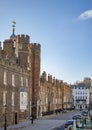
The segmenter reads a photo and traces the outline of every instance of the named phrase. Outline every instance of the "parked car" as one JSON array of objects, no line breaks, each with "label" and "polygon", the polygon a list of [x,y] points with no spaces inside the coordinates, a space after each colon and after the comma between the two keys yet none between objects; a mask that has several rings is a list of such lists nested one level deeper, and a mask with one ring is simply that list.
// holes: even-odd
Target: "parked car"
[{"label": "parked car", "polygon": [[74,120],[76,120],[76,127],[79,128],[83,128],[84,126],[85,123],[86,125],[86,118],[81,114],[76,114],[71,118]]},{"label": "parked car", "polygon": [[67,122],[66,120],[65,127],[66,128],[71,125],[73,125],[73,120],[68,120]]},{"label": "parked car", "polygon": [[74,115],[73,115],[72,119],[75,120],[79,118],[85,118],[80,114],[76,114]]},{"label": "parked car", "polygon": [[86,111],[82,111],[81,114],[82,116],[87,117],[88,113]]},{"label": "parked car", "polygon": [[82,110],[88,113],[89,110],[87,109]]}]

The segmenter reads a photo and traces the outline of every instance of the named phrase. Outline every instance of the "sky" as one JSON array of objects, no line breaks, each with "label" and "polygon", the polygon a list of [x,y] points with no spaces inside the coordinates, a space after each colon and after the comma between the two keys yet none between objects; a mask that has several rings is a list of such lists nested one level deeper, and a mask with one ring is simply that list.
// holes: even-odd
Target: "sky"
[{"label": "sky", "polygon": [[81,81],[86,77],[92,77],[92,0],[4,0],[0,2],[0,41],[2,42],[2,46],[3,46],[3,42],[4,40],[9,38],[12,33],[12,21],[16,21],[15,33],[16,35],[21,34],[26,34],[30,36],[30,42],[35,43],[35,42],[41,44],[41,73],[46,70],[47,75],[50,74],[57,79],[62,80],[67,83],[72,84],[76,82],[77,81]]}]

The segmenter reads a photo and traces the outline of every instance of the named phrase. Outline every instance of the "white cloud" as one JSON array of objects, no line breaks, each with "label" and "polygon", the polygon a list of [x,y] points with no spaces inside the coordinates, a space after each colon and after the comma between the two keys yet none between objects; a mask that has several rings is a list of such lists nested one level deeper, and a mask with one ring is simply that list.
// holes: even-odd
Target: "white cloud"
[{"label": "white cloud", "polygon": [[92,18],[92,10],[88,10],[86,11],[79,15],[81,16],[77,17],[79,18],[77,19],[84,20]]}]

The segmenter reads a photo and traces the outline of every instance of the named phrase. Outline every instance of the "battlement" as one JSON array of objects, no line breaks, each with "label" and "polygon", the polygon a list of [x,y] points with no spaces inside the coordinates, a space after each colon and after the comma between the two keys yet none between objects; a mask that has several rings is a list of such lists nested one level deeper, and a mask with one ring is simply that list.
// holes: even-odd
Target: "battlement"
[{"label": "battlement", "polygon": [[47,82],[54,85],[61,86],[59,85],[63,84],[63,80],[54,79],[56,78],[54,77],[53,76],[49,74],[47,75],[45,71],[44,70],[41,76],[41,81],[43,82]]},{"label": "battlement", "polygon": [[40,44],[38,43],[34,43],[34,46],[36,46],[40,47]]},{"label": "battlement", "polygon": [[34,47],[40,48],[42,46],[38,43],[31,43],[31,46]]},{"label": "battlement", "polygon": [[21,34],[17,35],[18,38],[31,38],[27,35],[23,34],[19,35]]},{"label": "battlement", "polygon": [[6,43],[12,43],[14,41],[11,39],[7,39],[3,42]]},{"label": "battlement", "polygon": [[17,35],[16,37],[20,42],[21,40],[28,43],[30,42],[30,37],[28,35],[22,34],[21,35]]}]

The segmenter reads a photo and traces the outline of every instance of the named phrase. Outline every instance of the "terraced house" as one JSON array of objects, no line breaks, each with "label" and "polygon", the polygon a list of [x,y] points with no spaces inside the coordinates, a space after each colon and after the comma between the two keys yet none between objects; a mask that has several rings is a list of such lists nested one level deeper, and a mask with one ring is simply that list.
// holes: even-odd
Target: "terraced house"
[{"label": "terraced house", "polygon": [[41,76],[40,81],[40,87],[41,103],[41,110],[42,115],[49,114],[56,112],[60,112],[64,109],[71,109],[73,106],[72,102],[73,100],[72,94],[72,90],[69,84],[66,83],[61,80],[55,79],[55,77],[51,77],[53,76],[49,74],[47,75],[45,71],[44,71]]},{"label": "terraced house", "polygon": [[[41,48],[40,44],[36,43],[30,43],[30,37],[27,35],[15,35],[15,30],[13,25],[13,28],[12,35],[7,39],[3,42],[3,48],[2,48],[0,43],[0,125],[1,127],[4,123],[5,113],[6,115],[7,121],[7,125],[13,124],[17,124],[20,121],[29,119],[30,114],[34,114],[34,117],[37,118],[47,113],[55,112],[55,110],[61,110],[64,108],[71,108],[72,100],[72,93],[71,89],[69,85],[64,85],[63,81],[55,79],[50,75],[48,75],[48,80],[47,77],[46,79],[47,75],[45,71],[40,77],[40,70],[41,52]],[[64,86],[67,86],[67,92],[66,94],[66,90]],[[66,106],[65,107],[64,102],[66,102]]]}]

